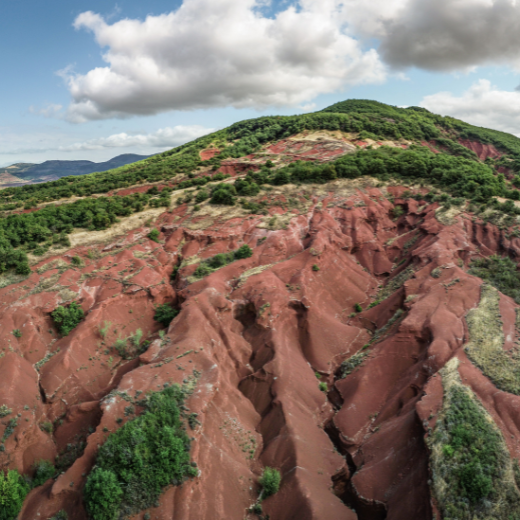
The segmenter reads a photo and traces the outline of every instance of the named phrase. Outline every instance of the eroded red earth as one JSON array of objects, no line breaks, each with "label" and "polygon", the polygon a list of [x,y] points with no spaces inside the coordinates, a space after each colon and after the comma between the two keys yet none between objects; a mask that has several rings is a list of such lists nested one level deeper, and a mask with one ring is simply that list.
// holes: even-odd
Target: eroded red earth
[{"label": "eroded red earth", "polygon": [[[59,477],[30,492],[19,520],[47,519],[63,508],[72,520],[86,520],[81,491],[101,443],[125,421],[125,398],[196,378],[195,390],[186,405],[201,423],[192,430],[192,457],[200,469],[199,477],[166,491],[150,517],[167,520],[210,520],[256,518],[247,510],[259,495],[258,478],[264,465],[278,468],[283,476],[280,491],[263,502],[264,513],[274,520],[331,519],[390,520],[439,518],[429,487],[429,454],[424,440],[442,405],[443,394],[440,370],[453,355],[460,359],[460,375],[477,395],[504,434],[512,457],[520,457],[520,397],[500,392],[468,360],[462,348],[468,336],[465,314],[479,303],[481,280],[466,273],[471,257],[502,252],[520,255],[520,240],[460,212],[449,224],[442,224],[436,216],[437,205],[402,197],[406,187],[339,189],[349,181],[337,181],[312,198],[304,210],[288,210],[284,204],[270,206],[270,215],[294,213],[282,229],[270,229],[261,215],[238,216],[222,211],[217,217],[193,217],[185,204],[159,216],[153,225],[161,229],[160,244],[147,239],[148,228],[138,228],[103,245],[75,248],[64,256],[43,260],[28,279],[0,288],[0,399],[13,413],[0,421],[2,435],[10,417],[18,417],[18,425],[0,454],[0,465],[31,475],[34,462],[72,451],[76,460]],[[190,278],[200,260],[245,244],[252,246],[253,257],[233,263],[200,280]],[[87,317],[66,337],[59,336],[49,315],[57,306],[73,300],[79,301]],[[118,337],[127,337],[140,329],[151,344],[145,353],[130,360],[122,360],[112,346]],[[162,338],[157,334],[162,327],[153,319],[155,305],[170,301],[181,310]],[[365,361],[344,379],[339,375],[341,364],[369,344]],[[501,308],[505,330],[514,330],[516,303],[502,295]],[[306,147],[291,143],[290,153],[304,157]],[[271,152],[289,154],[288,144],[282,141]],[[396,221],[392,211],[398,204],[406,210]],[[174,266],[182,266],[174,282],[170,281]],[[76,266],[70,261],[77,254],[84,264]],[[433,269],[441,267],[440,278],[430,276]],[[101,329],[108,321],[111,325],[104,338]],[[46,422],[54,423],[54,432],[45,431]],[[11,334],[14,328],[23,332],[20,339]],[[335,154],[335,150],[320,148],[320,153]],[[319,382],[327,383],[328,392],[321,391]],[[356,314],[356,303],[366,310]],[[382,302],[368,309],[377,298]]]}]

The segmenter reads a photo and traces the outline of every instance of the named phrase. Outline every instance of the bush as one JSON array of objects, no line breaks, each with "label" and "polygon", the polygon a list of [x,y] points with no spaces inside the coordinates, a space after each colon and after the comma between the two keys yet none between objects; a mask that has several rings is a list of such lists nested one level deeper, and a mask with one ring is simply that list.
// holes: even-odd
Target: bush
[{"label": "bush", "polygon": [[251,257],[254,251],[247,245],[244,245],[235,251],[227,253],[220,253],[201,262],[193,274],[197,278],[202,278],[210,274],[214,271],[234,261]]},{"label": "bush", "polygon": [[64,336],[68,335],[80,322],[84,317],[84,313],[80,306],[76,302],[72,302],[68,308],[58,306],[56,310],[51,313],[51,315],[61,335]]},{"label": "bush", "polygon": [[17,516],[23,504],[25,498],[29,491],[29,487],[23,478],[16,470],[12,470],[5,474],[0,470],[0,520],[14,520]]},{"label": "bush", "polygon": [[159,242],[159,239],[160,233],[158,229],[155,228],[151,230],[148,235],[148,238],[156,242]]},{"label": "bush", "polygon": [[71,263],[75,266],[80,266],[82,265],[82,261],[80,257],[78,256],[74,256],[73,258],[72,256]]},{"label": "bush", "polygon": [[209,193],[205,190],[202,190],[198,192],[195,198],[196,203],[199,204],[203,202],[209,198],[210,197]]},{"label": "bush", "polygon": [[169,304],[165,303],[156,307],[155,311],[154,320],[162,324],[163,326],[168,327],[173,319],[178,315],[179,311],[175,309]]},{"label": "bush", "polygon": [[280,472],[278,470],[268,467],[266,467],[259,482],[263,489],[263,496],[268,497],[278,492],[280,486],[281,478]]},{"label": "bush", "polygon": [[320,269],[318,265],[316,264],[315,263],[312,267],[312,269],[314,272],[318,272]]},{"label": "bush", "polygon": [[14,329],[12,332],[13,336],[15,336],[17,338],[21,338],[22,336],[22,332],[18,329]]},{"label": "bush", "polygon": [[323,382],[320,382],[319,384],[319,388],[321,392],[327,393],[328,391],[328,387],[327,383]]},{"label": "bush", "polygon": [[354,307],[355,311],[358,313],[362,312],[363,310],[362,306],[358,303],[356,303]]},{"label": "bush", "polygon": [[56,475],[56,471],[52,463],[46,460],[40,460],[34,464],[35,471],[32,482],[32,487],[34,488],[43,485],[48,480]]},{"label": "bush", "polygon": [[98,466],[89,476],[85,485],[84,494],[87,511],[92,519],[99,520],[114,520],[117,518],[119,509],[123,498],[123,491],[114,472],[110,470],[104,470]]},{"label": "bush", "polygon": [[97,520],[113,520],[118,516],[124,516],[134,514],[155,504],[163,488],[171,484],[178,485],[188,478],[197,475],[197,470],[190,463],[190,442],[180,417],[180,408],[183,404],[184,394],[178,386],[171,386],[162,391],[148,395],[145,401],[138,403],[146,408],[143,414],[128,422],[114,433],[110,435],[105,443],[99,450],[94,471],[89,475],[85,489],[85,501],[90,515]]},{"label": "bush", "polygon": [[234,257],[236,260],[250,258],[253,254],[253,250],[248,245],[244,245],[234,252]]}]

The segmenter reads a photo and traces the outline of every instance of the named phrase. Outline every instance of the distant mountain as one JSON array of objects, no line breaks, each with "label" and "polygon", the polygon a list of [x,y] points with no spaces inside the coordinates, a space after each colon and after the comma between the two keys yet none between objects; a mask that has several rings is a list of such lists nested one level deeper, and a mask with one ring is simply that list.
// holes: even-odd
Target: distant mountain
[{"label": "distant mountain", "polygon": [[148,156],[133,154],[122,154],[106,162],[98,163],[86,160],[69,161],[59,160],[54,160],[46,161],[42,164],[30,165],[25,164],[21,165],[12,165],[19,167],[15,170],[11,167],[4,169],[24,181],[29,181],[50,180],[66,176],[77,176],[97,172],[102,172],[139,161],[147,158]]}]

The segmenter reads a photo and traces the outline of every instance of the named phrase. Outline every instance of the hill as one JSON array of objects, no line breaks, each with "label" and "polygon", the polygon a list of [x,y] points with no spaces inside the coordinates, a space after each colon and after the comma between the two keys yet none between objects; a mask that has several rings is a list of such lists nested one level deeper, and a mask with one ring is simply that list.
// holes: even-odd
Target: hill
[{"label": "hill", "polygon": [[517,264],[520,253],[520,140],[510,135],[473,126],[414,107],[403,109],[371,101],[349,100],[313,114],[252,119],[145,160],[105,172],[66,177],[48,183],[3,189],[0,197],[0,467],[11,472],[0,484],[6,520],[42,518],[95,519],[146,518],[219,520],[229,518],[384,520],[419,519],[501,519],[520,518],[520,359],[520,277]]},{"label": "hill", "polygon": [[40,164],[30,166],[19,173],[18,176],[23,179],[34,180],[52,176],[58,177],[83,175],[96,172],[102,172],[139,161],[145,159],[147,156],[132,154],[123,154],[105,162],[97,163],[85,160],[66,161],[60,160],[50,160]]}]

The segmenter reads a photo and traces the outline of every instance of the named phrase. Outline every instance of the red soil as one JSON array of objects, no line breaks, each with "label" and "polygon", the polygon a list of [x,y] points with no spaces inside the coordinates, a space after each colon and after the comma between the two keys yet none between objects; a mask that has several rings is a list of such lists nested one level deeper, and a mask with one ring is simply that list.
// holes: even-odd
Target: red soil
[{"label": "red soil", "polygon": [[489,157],[494,159],[503,157],[503,153],[496,149],[495,145],[488,144],[484,144],[476,141],[472,141],[467,139],[459,139],[459,143],[469,149],[476,153],[480,160],[484,160]]},{"label": "red soil", "polygon": [[[406,212],[398,221],[391,220],[393,206],[379,189],[357,190],[347,197],[332,193],[314,201],[307,213],[295,214],[285,230],[259,229],[261,216],[216,221],[199,230],[188,229],[185,205],[159,216],[155,225],[162,229],[160,245],[146,238],[147,229],[137,229],[99,249],[101,257],[90,260],[81,246],[67,254],[82,256],[85,266],[34,272],[27,280],[0,289],[0,374],[0,401],[14,411],[0,422],[0,436],[9,418],[21,414],[18,425],[0,453],[0,465],[30,474],[37,459],[52,459],[69,445],[86,440],[85,450],[65,473],[29,494],[19,520],[45,519],[64,508],[72,520],[87,519],[80,495],[99,446],[125,415],[123,394],[158,390],[166,383],[181,383],[196,370],[201,374],[187,405],[202,423],[189,433],[193,438],[192,456],[201,470],[199,477],[164,493],[152,517],[168,520],[210,520],[255,518],[246,511],[259,495],[257,480],[263,466],[278,467],[283,477],[279,493],[263,501],[264,512],[274,519],[400,520],[404,518],[431,520],[436,510],[429,491],[429,455],[424,440],[442,405],[442,384],[438,372],[453,355],[459,357],[462,380],[473,389],[504,434],[513,457],[520,457],[520,397],[500,392],[467,359],[462,348],[468,334],[464,316],[479,303],[481,281],[465,272],[472,256],[500,252],[520,254],[520,239],[506,239],[506,231],[459,215],[449,227],[440,223],[435,215],[436,206],[403,198],[405,186],[387,189]],[[253,257],[233,263],[192,284],[187,281],[197,264],[182,267],[173,286],[169,276],[182,259],[197,256],[202,259],[246,244],[253,248]],[[74,290],[87,316],[67,337],[59,337],[49,314],[71,294]],[[116,338],[139,330],[152,342],[148,351],[134,360],[125,361],[111,348]],[[363,348],[399,311],[403,314],[369,349],[364,363],[343,380],[337,376],[341,363]],[[181,312],[160,340],[153,306],[167,301],[180,306]],[[378,306],[367,309],[383,284],[411,266],[415,273]],[[508,350],[514,344],[516,303],[504,296],[500,304]],[[279,157],[301,147],[283,141],[269,150]],[[47,420],[55,423],[54,433],[45,433],[39,426]],[[325,157],[328,149],[312,144],[315,157]],[[113,325],[105,338],[101,337],[100,328],[106,320]],[[253,455],[242,447],[253,438],[256,444]],[[442,267],[440,279],[429,275],[435,267]],[[11,335],[14,328],[23,331],[20,340]],[[328,384],[329,393],[319,390],[320,381]],[[354,313],[357,302],[367,311]],[[248,277],[250,269],[265,267]]]}]

